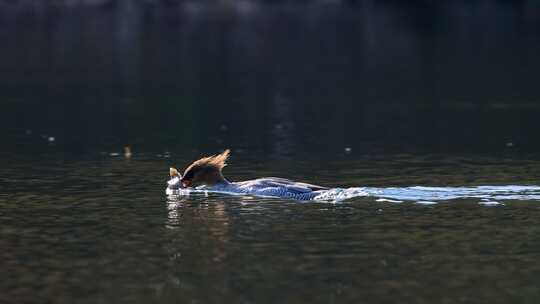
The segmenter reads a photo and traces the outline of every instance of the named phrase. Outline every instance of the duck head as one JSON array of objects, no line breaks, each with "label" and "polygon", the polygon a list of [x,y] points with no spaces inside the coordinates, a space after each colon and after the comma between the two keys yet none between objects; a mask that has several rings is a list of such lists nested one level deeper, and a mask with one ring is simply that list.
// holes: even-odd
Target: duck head
[{"label": "duck head", "polygon": [[226,165],[226,161],[230,154],[230,150],[228,149],[220,154],[215,155],[202,158],[194,162],[187,167],[180,179],[183,187],[194,187],[202,185],[212,186],[218,183],[226,182],[226,179],[223,177],[222,170]]},{"label": "duck head", "polygon": [[177,169],[171,167],[169,170],[170,178],[171,179],[167,182],[168,186],[168,189],[175,190],[182,188],[183,186],[181,182],[181,180],[182,176],[180,174]]}]

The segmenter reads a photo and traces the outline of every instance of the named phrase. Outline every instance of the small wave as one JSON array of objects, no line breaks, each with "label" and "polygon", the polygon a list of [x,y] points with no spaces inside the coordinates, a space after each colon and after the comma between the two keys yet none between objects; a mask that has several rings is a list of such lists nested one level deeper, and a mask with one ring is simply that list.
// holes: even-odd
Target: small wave
[{"label": "small wave", "polygon": [[372,197],[380,199],[378,200],[413,201],[422,204],[427,204],[458,199],[473,198],[482,199],[484,203],[488,201],[493,202],[504,200],[540,200],[540,186],[511,186],[489,186],[467,187],[427,187],[423,186],[378,188],[374,187],[337,188],[329,190],[314,198],[315,200],[332,201],[341,201],[353,198],[366,197]]},{"label": "small wave", "polygon": [[[436,204],[443,201],[447,201],[459,199],[479,199],[479,204],[487,206],[500,206],[505,204],[498,201],[513,200],[536,200],[540,201],[540,186],[488,186],[466,187],[427,187],[423,186],[401,187],[389,187],[385,188],[371,187],[335,188],[323,192],[311,199],[317,201],[338,202],[358,198],[374,198],[379,202],[389,202],[393,203],[410,202],[414,202],[418,204],[429,205]],[[209,189],[177,189],[175,190],[167,189],[165,194],[185,196],[195,193],[206,195],[209,193],[216,193],[238,195],[256,195],[258,194],[228,192]]]}]

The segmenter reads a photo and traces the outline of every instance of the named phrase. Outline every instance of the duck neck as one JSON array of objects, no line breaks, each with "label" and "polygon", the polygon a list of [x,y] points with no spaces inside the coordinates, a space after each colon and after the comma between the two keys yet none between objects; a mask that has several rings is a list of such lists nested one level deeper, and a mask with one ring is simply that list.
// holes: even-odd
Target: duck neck
[{"label": "duck neck", "polygon": [[221,179],[216,182],[216,185],[220,185],[225,186],[231,185],[231,182],[230,182],[222,176],[221,175]]},{"label": "duck neck", "polygon": [[213,178],[210,178],[210,181],[206,184],[213,185],[217,185],[221,186],[226,185],[230,185],[231,183],[226,179],[224,177],[221,172],[217,172],[217,174],[215,174]]}]

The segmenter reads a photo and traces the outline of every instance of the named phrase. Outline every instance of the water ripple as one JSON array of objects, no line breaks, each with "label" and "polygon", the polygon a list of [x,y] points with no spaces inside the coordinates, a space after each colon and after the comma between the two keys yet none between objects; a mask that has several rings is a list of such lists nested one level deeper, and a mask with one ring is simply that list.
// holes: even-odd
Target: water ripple
[{"label": "water ripple", "polygon": [[390,187],[386,188],[368,187],[338,188],[332,189],[316,197],[315,200],[332,201],[341,201],[359,197],[373,197],[381,199],[402,201],[431,202],[433,201],[438,202],[459,199],[474,198],[494,200],[540,200],[540,186],[524,186],[511,185],[507,186],[488,186],[466,187],[427,187],[423,186],[403,187]]},{"label": "water ripple", "polygon": [[[375,198],[379,201],[398,203],[406,201],[413,201],[420,204],[435,204],[442,201],[473,198],[482,200],[481,204],[486,205],[501,205],[499,204],[489,204],[485,202],[494,202],[502,200],[540,200],[540,186],[529,186],[510,185],[506,186],[487,186],[465,187],[430,187],[422,186],[400,187],[366,187],[334,188],[322,193],[312,200],[319,201],[338,202],[358,198]],[[194,194],[199,194],[208,195],[208,193],[230,194],[237,195],[246,195],[230,192],[194,189],[171,190],[167,188],[167,194],[171,195],[184,196]]]}]

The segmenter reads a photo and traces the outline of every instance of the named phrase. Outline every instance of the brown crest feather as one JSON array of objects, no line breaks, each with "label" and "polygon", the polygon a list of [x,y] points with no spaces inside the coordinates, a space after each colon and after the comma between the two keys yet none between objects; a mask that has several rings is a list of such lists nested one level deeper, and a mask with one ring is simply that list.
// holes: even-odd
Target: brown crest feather
[{"label": "brown crest feather", "polygon": [[230,155],[230,151],[231,150],[227,149],[225,151],[220,154],[202,158],[196,161],[191,165],[193,166],[208,167],[212,167],[217,169],[220,171],[227,165],[226,162]]}]

